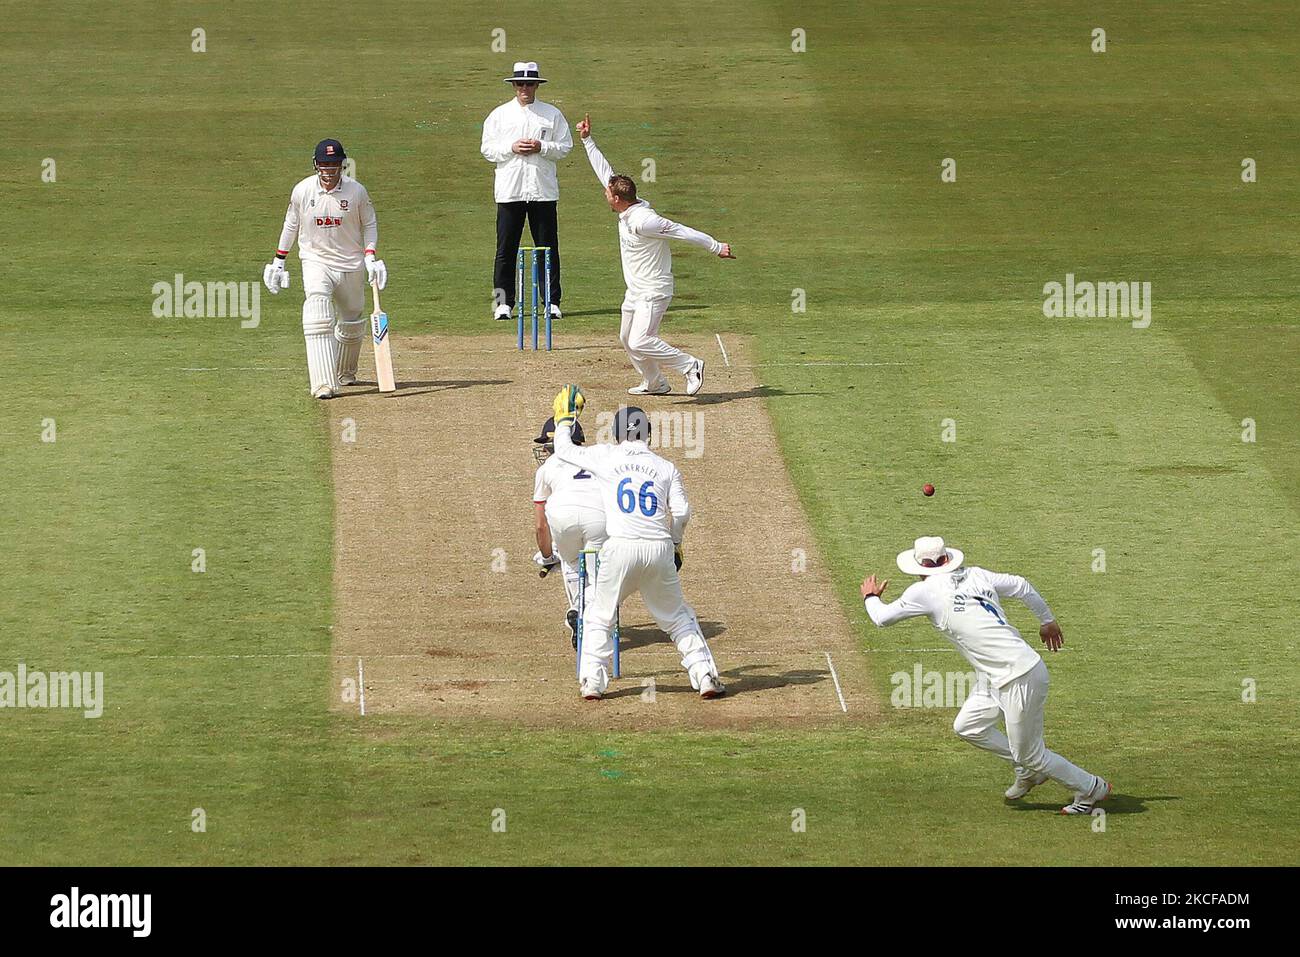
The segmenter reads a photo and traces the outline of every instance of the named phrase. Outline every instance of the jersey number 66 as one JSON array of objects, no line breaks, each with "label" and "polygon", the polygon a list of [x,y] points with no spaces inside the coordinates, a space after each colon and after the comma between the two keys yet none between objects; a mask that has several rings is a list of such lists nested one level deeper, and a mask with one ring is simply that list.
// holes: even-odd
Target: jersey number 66
[{"label": "jersey number 66", "polygon": [[647,481],[642,484],[639,491],[635,495],[630,486],[633,480],[625,477],[619,484],[617,490],[618,505],[621,511],[629,514],[635,511],[639,502],[640,510],[647,517],[653,516],[657,510],[658,500],[654,493],[652,481]]}]

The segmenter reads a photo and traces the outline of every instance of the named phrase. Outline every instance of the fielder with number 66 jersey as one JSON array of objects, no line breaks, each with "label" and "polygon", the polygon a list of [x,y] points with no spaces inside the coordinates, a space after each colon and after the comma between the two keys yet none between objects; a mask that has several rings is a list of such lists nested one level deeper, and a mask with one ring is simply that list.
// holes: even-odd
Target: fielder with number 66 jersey
[{"label": "fielder with number 66 jersey", "polygon": [[[599,487],[592,473],[554,457],[555,419],[548,418],[534,444],[534,455],[539,464],[535,477],[534,501],[535,531],[538,548],[534,561],[545,569],[558,563],[561,567],[568,604],[566,619],[573,647],[577,647],[578,596],[580,586],[577,565],[579,554],[585,549],[601,549],[606,539],[605,516]],[[574,422],[571,439],[580,446],[584,440],[581,428]],[[591,597],[589,576],[587,599]]]},{"label": "fielder with number 66 jersey", "polygon": [[273,295],[290,284],[284,261],[296,239],[302,263],[304,292],[303,323],[311,394],[320,400],[337,396],[341,385],[355,384],[359,353],[366,336],[368,321],[363,315],[366,283],[374,282],[383,290],[387,277],[385,264],[376,258],[377,216],[365,186],[341,174],[346,155],[339,141],[327,138],[318,144],[314,154],[315,174],[299,182],[292,191],[275,257],[264,269],[264,283]]},{"label": "fielder with number 66 jersey", "polygon": [[693,688],[705,699],[720,697],[725,690],[693,609],[685,602],[679,577],[680,545],[689,517],[689,506],[679,469],[647,448],[651,425],[643,409],[620,407],[614,418],[614,444],[583,447],[573,444],[571,433],[585,402],[578,386],[564,386],[554,401],[555,458],[593,473],[599,486],[608,536],[600,555],[601,568],[592,602],[586,606],[580,664],[580,693],[585,700],[599,700],[608,686],[614,648],[609,632],[619,606],[629,595],[638,592],[650,614],[675,643]]}]

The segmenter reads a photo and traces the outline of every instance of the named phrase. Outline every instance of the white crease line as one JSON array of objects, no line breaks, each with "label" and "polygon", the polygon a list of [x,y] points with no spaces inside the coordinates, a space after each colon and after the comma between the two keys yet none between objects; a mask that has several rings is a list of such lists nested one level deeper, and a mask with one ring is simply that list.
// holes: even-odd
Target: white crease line
[{"label": "white crease line", "polygon": [[358,677],[360,692],[360,715],[365,716],[365,689],[363,664],[362,660],[359,656],[357,660],[358,672]]},{"label": "white crease line", "polygon": [[847,713],[848,709],[842,692],[839,680],[829,653],[825,653],[827,663],[830,668],[838,698],[843,712]]},{"label": "white crease line", "polygon": [[[755,369],[773,367],[890,367],[912,365],[905,362],[868,362],[826,361],[768,362],[732,366],[723,347],[724,360],[728,366],[740,369]],[[300,372],[302,367],[273,367],[255,366],[251,367],[173,367],[175,371],[185,372],[254,373],[277,373]],[[452,374],[447,367],[416,367],[403,365],[403,374],[428,373],[448,375]],[[500,372],[507,371],[498,366],[461,366],[456,367],[455,372]]]},{"label": "white crease line", "polygon": [[910,365],[910,363],[898,362],[839,362],[803,361],[801,362],[779,362],[759,363],[753,368],[773,366],[813,366],[818,367],[822,366],[835,367],[863,367],[896,366]]},{"label": "white crease line", "polygon": [[[155,655],[143,656],[144,660],[264,660],[319,658],[345,660],[357,657],[354,653],[289,653],[273,654],[262,654]],[[370,654],[371,660],[425,660],[432,663],[448,658],[464,658],[464,655],[430,655],[426,653],[414,653],[410,654],[395,653],[391,654]],[[510,651],[509,658],[520,658],[549,659],[565,653],[548,651],[542,652]],[[771,649],[757,649],[729,646],[725,650],[739,654],[772,657],[779,654]],[[641,647],[634,650],[658,646],[672,647],[671,641],[667,638]],[[950,650],[954,649],[875,649],[883,651]]]},{"label": "white crease line", "polygon": [[956,648],[948,647],[922,648],[900,648],[891,646],[878,648],[865,647],[862,650],[869,652],[955,652]]},{"label": "white crease line", "polygon": [[725,365],[729,367],[731,365],[726,351],[722,341],[720,335],[715,333],[715,337],[723,356]]}]

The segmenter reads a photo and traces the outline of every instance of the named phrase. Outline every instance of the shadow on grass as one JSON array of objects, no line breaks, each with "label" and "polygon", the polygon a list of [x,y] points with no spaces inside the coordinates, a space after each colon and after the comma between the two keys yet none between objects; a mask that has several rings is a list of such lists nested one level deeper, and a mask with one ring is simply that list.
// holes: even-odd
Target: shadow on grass
[{"label": "shadow on grass", "polygon": [[335,398],[380,395],[387,399],[398,399],[444,391],[472,388],[479,386],[498,386],[511,384],[512,380],[504,379],[488,379],[486,380],[453,380],[403,381],[397,383],[397,391],[389,394],[380,394],[377,383],[359,380],[356,386],[374,386],[360,391],[351,391],[342,393]]},{"label": "shadow on grass", "polygon": [[[1146,802],[1174,801],[1181,800],[1179,796],[1150,796],[1144,797],[1115,793],[1099,806],[1108,816],[1114,814],[1138,814],[1147,812]],[[1049,811],[1057,814],[1068,801],[1064,799],[1062,801],[1047,803],[1041,802],[1007,801],[1007,806],[1019,811]]]},{"label": "shadow on grass", "polygon": [[[746,399],[757,399],[775,397],[802,396],[815,396],[827,394],[819,392],[791,392],[765,385],[760,385],[753,388],[741,391],[731,392],[703,392],[693,397],[683,397],[684,402],[697,405],[711,405]],[[706,371],[706,389],[708,380]]]}]

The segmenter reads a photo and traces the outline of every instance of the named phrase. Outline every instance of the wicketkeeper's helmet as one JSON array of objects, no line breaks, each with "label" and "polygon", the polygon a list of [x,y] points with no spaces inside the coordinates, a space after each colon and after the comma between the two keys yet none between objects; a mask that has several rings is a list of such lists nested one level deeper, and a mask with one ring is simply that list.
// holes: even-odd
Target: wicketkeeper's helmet
[{"label": "wicketkeeper's helmet", "polygon": [[614,438],[616,442],[631,440],[649,441],[651,434],[651,426],[649,418],[643,409],[633,406],[619,407],[615,414],[613,426]]}]

